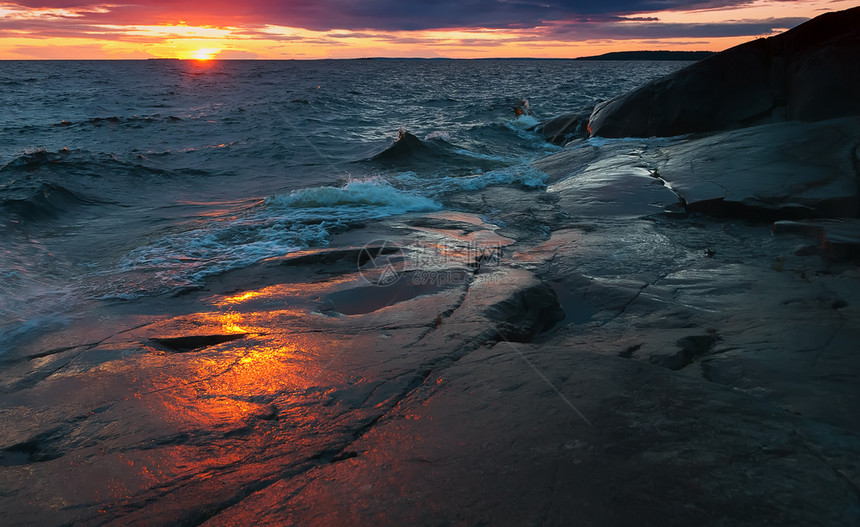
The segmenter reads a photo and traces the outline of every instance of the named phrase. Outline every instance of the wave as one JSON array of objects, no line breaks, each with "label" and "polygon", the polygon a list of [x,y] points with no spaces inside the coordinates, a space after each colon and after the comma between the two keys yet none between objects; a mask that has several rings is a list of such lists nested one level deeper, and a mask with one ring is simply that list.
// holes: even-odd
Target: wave
[{"label": "wave", "polygon": [[34,82],[38,82],[39,79],[32,77],[24,79],[5,79],[0,82],[0,86],[11,86],[9,87],[19,86]]},{"label": "wave", "polygon": [[509,121],[511,125],[517,128],[529,130],[537,126],[540,122],[534,116],[527,114],[523,114],[514,119]]},{"label": "wave", "polygon": [[34,186],[0,185],[0,209],[5,211],[11,216],[13,225],[22,222],[35,222],[56,219],[80,207],[111,204],[111,202],[100,200],[52,183],[39,183]]},{"label": "wave", "polygon": [[402,128],[398,130],[397,139],[383,151],[371,157],[370,160],[380,162],[398,164],[404,164],[420,160],[427,160],[444,153],[444,148],[431,140],[423,141],[413,134]]},{"label": "wave", "polygon": [[445,132],[431,133],[423,140],[401,127],[395,141],[382,151],[361,161],[371,163],[386,168],[419,170],[423,172],[447,172],[458,171],[464,173],[472,173],[477,170],[489,170],[505,165],[498,159],[476,154],[464,148],[459,148],[451,142],[451,135]]},{"label": "wave", "polygon": [[85,150],[75,150],[63,149],[56,152],[50,152],[46,150],[37,150],[21,155],[0,167],[0,181],[18,179],[23,177],[30,178],[44,177],[51,175],[59,177],[61,181],[68,181],[78,177],[101,178],[105,176],[115,176],[119,175],[139,177],[162,176],[170,176],[171,172],[158,168],[121,160],[112,154],[104,153],[96,153]]},{"label": "wave", "polygon": [[181,180],[185,177],[208,176],[207,172],[192,168],[168,170],[155,167],[142,155],[137,156],[137,162],[122,160],[111,154],[77,150],[63,149],[59,151],[36,150],[19,156],[0,167],[0,209],[11,215],[11,224],[52,220],[87,209],[88,214],[98,213],[92,207],[111,205],[120,206],[143,201],[145,192],[151,194],[162,184],[168,180]]},{"label": "wave", "polygon": [[278,195],[266,199],[265,203],[270,206],[298,208],[368,207],[384,208],[386,213],[403,213],[438,210],[440,205],[428,198],[404,192],[395,188],[379,177],[363,180],[351,180],[341,187],[324,186],[296,190],[287,195]]},{"label": "wave", "polygon": [[129,117],[112,116],[102,117],[95,117],[79,121],[75,121],[63,120],[58,123],[54,123],[55,126],[91,125],[89,126],[98,127],[123,124],[128,124],[134,126],[138,126],[149,123],[174,123],[184,121],[181,117],[170,115],[153,114],[151,115],[133,115]]},{"label": "wave", "polygon": [[207,276],[250,265],[261,260],[312,247],[327,245],[331,236],[364,221],[406,213],[441,210],[442,205],[434,200],[398,189],[381,178],[351,180],[340,186],[313,187],[295,190],[287,194],[269,196],[256,205],[238,214],[230,212],[230,221],[209,221],[194,229],[165,237],[149,245],[136,249],[123,258],[123,271],[136,274],[135,279],[124,282],[135,284],[135,291],[113,291],[111,295],[126,297],[166,290],[198,283]]},{"label": "wave", "polygon": [[443,177],[431,179],[423,178],[412,172],[401,173],[395,178],[399,183],[407,187],[419,187],[430,193],[440,196],[463,191],[477,191],[491,186],[510,185],[518,185],[527,189],[534,189],[546,187],[548,175],[529,164],[519,164],[499,169],[458,177]]}]

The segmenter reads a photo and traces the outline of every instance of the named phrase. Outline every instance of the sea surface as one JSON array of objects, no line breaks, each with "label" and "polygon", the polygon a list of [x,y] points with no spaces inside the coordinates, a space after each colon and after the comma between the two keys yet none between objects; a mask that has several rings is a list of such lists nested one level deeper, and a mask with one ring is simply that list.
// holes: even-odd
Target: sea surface
[{"label": "sea surface", "polygon": [[[687,65],[679,62],[631,62],[507,60],[196,61],[152,60],[146,61],[0,61],[0,353],[44,331],[67,325],[82,304],[97,299],[126,299],[166,293],[202,283],[209,276],[305,248],[325,246],[332,235],[376,218],[445,208],[447,195],[506,184],[543,189],[547,178],[529,163],[558,149],[530,130],[537,122],[568,112],[589,113],[594,104]],[[513,109],[527,99],[532,115],[517,116]]]}]

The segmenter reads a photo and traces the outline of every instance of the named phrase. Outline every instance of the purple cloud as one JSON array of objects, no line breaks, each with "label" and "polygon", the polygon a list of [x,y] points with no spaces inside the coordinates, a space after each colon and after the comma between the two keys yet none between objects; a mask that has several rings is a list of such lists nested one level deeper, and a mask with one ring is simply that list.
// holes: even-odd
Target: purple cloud
[{"label": "purple cloud", "polygon": [[317,30],[343,29],[384,31],[437,29],[470,27],[526,29],[560,21],[602,22],[637,13],[668,10],[713,8],[748,5],[751,0],[607,0],[599,1],[577,0],[442,0],[434,2],[399,0],[366,0],[359,2],[351,0],[284,1],[246,0],[241,2],[222,0],[137,0],[133,3],[111,4],[105,12],[93,12],[92,7],[97,4],[83,0],[17,0],[10,4],[30,8],[61,8],[80,12],[81,18],[93,23],[128,25],[133,24],[155,24],[185,21],[191,24],[238,26],[271,24]]}]

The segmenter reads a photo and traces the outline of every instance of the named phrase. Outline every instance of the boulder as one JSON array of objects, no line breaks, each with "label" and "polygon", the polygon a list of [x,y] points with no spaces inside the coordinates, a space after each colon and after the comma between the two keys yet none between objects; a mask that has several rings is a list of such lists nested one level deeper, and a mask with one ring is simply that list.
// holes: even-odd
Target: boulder
[{"label": "boulder", "polygon": [[548,142],[558,145],[563,145],[574,139],[588,137],[587,126],[589,118],[589,114],[573,113],[566,113],[543,122],[535,127],[535,131],[540,134]]},{"label": "boulder", "polygon": [[851,115],[860,115],[860,99],[857,95],[860,75],[856,57],[860,56],[860,7],[824,14],[782,34],[749,42],[722,52],[597,106],[592,113],[588,127],[590,135],[606,137],[637,137],[666,136],[727,130],[789,120],[816,121]]}]

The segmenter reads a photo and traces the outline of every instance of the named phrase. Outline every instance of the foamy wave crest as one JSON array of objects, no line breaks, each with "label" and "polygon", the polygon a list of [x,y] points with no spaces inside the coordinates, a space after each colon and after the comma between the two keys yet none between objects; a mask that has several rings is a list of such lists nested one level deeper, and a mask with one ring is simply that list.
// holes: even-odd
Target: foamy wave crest
[{"label": "foamy wave crest", "polygon": [[267,198],[264,203],[269,206],[296,208],[371,207],[379,209],[379,213],[391,214],[440,210],[441,205],[431,199],[402,191],[395,188],[381,178],[373,178],[361,180],[351,180],[341,187],[332,186],[308,188],[296,190],[287,195],[279,195]]},{"label": "foamy wave crest", "polygon": [[268,197],[259,205],[245,211],[227,221],[209,221],[194,229],[166,236],[150,244],[133,250],[122,261],[122,271],[134,275],[123,283],[134,284],[134,290],[111,289],[105,296],[122,298],[142,295],[198,283],[207,276],[250,265],[259,261],[310,247],[327,245],[332,234],[339,232],[358,222],[405,213],[440,210],[442,206],[433,200],[396,189],[380,177],[366,180],[352,180],[339,187],[329,186],[300,189],[287,194]]},{"label": "foamy wave crest", "polygon": [[539,124],[539,121],[534,117],[530,115],[524,114],[510,121],[510,124],[515,127],[523,129],[531,128]]},{"label": "foamy wave crest", "polygon": [[451,141],[451,136],[449,132],[445,131],[435,131],[426,135],[424,139],[425,141],[440,140],[450,143]]},{"label": "foamy wave crest", "polygon": [[527,188],[545,188],[548,178],[547,174],[528,164],[522,164],[465,177],[446,177],[429,180],[421,178],[413,172],[401,173],[397,179],[406,186],[419,186],[428,191],[439,195],[459,191],[474,191],[497,185],[504,185],[517,184]]},{"label": "foamy wave crest", "polygon": [[519,184],[528,188],[545,188],[548,175],[530,165],[525,164],[508,167],[504,169],[491,171],[484,174],[462,179],[461,188],[465,190],[477,190],[485,188],[492,185],[509,184]]}]

